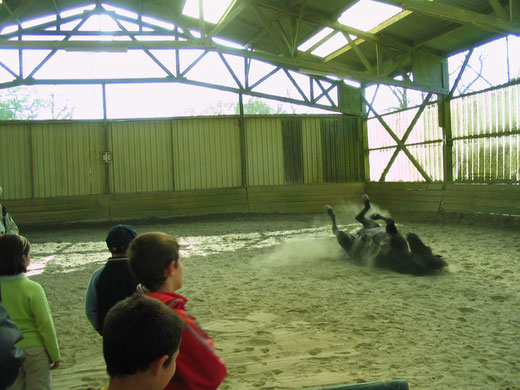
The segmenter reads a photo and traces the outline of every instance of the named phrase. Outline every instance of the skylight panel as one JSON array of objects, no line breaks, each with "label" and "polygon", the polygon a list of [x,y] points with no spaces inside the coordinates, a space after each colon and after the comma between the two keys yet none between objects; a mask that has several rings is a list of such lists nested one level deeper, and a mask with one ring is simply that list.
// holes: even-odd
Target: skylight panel
[{"label": "skylight panel", "polygon": [[128,17],[133,19],[137,19],[138,15],[137,13],[121,8],[117,7],[115,7],[109,4],[103,3],[103,8],[107,10],[108,11],[113,11],[120,15]]},{"label": "skylight panel", "polygon": [[175,27],[175,25],[169,22],[162,21],[148,16],[142,16],[142,21],[149,24],[155,25],[162,28],[169,30],[173,30]]},{"label": "skylight panel", "polygon": [[86,22],[81,26],[80,31],[120,31],[120,29],[115,21],[110,17],[106,15],[93,15],[88,18]]},{"label": "skylight panel", "polygon": [[22,28],[30,28],[39,25],[55,21],[57,16],[53,15],[43,17],[34,19],[22,23]]},{"label": "skylight panel", "polygon": [[230,48],[242,49],[244,48],[243,45],[227,40],[216,37],[212,37],[212,40],[216,43],[225,46],[232,47]]},{"label": "skylight panel", "polygon": [[74,16],[79,15],[86,11],[91,10],[95,8],[95,4],[91,4],[91,5],[83,7],[71,9],[64,11],[60,13],[60,17],[65,18],[69,17],[70,16]]},{"label": "skylight panel", "polygon": [[371,0],[360,0],[345,11],[338,19],[339,23],[365,31],[369,31],[380,24],[401,12],[403,8]]},{"label": "skylight panel", "polygon": [[318,42],[324,38],[333,31],[332,28],[326,27],[320,31],[312,37],[303,43],[299,46],[298,45],[298,50],[302,51],[306,51],[313,46]]},{"label": "skylight panel", "polygon": [[[203,8],[204,20],[213,24],[217,24],[226,11],[229,7],[233,0],[203,0]],[[185,4],[184,8],[182,12],[184,15],[199,19],[199,0],[187,0]]]},{"label": "skylight panel", "polygon": [[333,36],[314,50],[311,53],[320,57],[324,57],[333,52],[348,44],[348,42],[343,33],[339,32]]},{"label": "skylight panel", "polygon": [[13,24],[14,25],[9,25],[5,27],[1,30],[0,35],[7,34],[14,32],[18,30],[18,26]]}]

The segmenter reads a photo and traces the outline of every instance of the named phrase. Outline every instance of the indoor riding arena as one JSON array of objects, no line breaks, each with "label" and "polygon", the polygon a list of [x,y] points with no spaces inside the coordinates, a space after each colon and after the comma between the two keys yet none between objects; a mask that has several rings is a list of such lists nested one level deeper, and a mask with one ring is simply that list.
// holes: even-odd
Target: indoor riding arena
[{"label": "indoor riding arena", "polygon": [[[51,309],[62,358],[60,366],[52,372],[52,389],[98,389],[108,385],[101,338],[85,316],[85,296],[92,274],[111,257],[105,242],[109,229],[116,224],[131,224],[138,233],[163,232],[179,237],[185,280],[179,292],[188,299],[187,309],[209,334],[228,371],[219,389],[413,389],[520,389],[520,3],[516,0],[310,0],[106,0],[0,0],[0,201],[31,245],[31,262],[27,275],[43,287]],[[333,208],[339,230],[359,239],[362,225],[355,219],[369,198],[372,212],[393,220],[402,237],[414,232],[447,266],[424,277],[396,272],[356,261],[338,243],[325,205]]]}]

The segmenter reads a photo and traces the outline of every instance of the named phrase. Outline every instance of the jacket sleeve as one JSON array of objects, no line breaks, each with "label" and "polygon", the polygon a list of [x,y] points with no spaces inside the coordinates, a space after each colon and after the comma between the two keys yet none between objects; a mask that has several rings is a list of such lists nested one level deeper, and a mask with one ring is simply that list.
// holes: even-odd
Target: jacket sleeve
[{"label": "jacket sleeve", "polygon": [[224,362],[216,355],[211,338],[202,330],[197,322],[193,317],[187,316],[185,312],[180,312],[176,310],[185,323],[180,347],[180,351],[177,361],[177,369],[174,376],[165,390],[181,389],[198,390],[213,390],[218,388],[226,376],[227,372]]},{"label": "jacket sleeve", "polygon": [[0,303],[0,389],[4,389],[12,384],[16,378],[19,368],[25,359],[23,350],[15,346],[16,343],[23,338],[21,331],[9,318],[7,312],[4,307]]},{"label": "jacket sleeve", "polygon": [[36,284],[30,301],[31,309],[35,316],[35,319],[38,330],[43,339],[44,344],[50,358],[51,362],[55,362],[61,360],[56,332],[50,308],[43,288],[38,284]]},{"label": "jacket sleeve", "polygon": [[6,206],[2,206],[2,216],[3,224],[5,229],[5,233],[10,234],[19,234],[19,231],[18,227],[9,213],[5,207]]},{"label": "jacket sleeve", "polygon": [[99,324],[98,315],[97,295],[97,291],[96,287],[99,276],[102,270],[102,267],[94,272],[89,283],[86,294],[85,309],[86,315],[89,321],[96,331],[101,332],[101,324]]}]

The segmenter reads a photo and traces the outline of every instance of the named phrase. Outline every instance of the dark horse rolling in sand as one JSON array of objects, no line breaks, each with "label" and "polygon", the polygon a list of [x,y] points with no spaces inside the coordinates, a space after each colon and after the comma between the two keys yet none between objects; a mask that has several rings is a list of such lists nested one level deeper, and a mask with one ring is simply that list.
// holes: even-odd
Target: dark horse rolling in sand
[{"label": "dark horse rolling in sand", "polygon": [[[339,230],[336,223],[336,217],[331,206],[326,206],[327,212],[331,218],[333,231],[340,245],[349,255],[355,261],[361,264],[372,264],[377,267],[386,269],[401,273],[417,275],[425,275],[434,273],[444,268],[448,264],[438,255],[434,255],[430,247],[425,245],[415,233],[409,233],[405,239],[397,230],[394,220],[375,213],[370,215],[370,219],[365,218],[365,214],[371,207],[368,195],[363,195],[364,209],[356,216],[356,220],[362,224],[363,228],[353,235]],[[380,226],[375,220],[382,220],[386,223],[386,227]]]}]

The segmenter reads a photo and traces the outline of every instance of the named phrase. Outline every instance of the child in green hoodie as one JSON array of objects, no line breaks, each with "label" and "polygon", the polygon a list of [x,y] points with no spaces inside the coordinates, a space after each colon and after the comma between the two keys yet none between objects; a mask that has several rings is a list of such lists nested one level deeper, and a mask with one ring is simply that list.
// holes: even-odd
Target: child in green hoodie
[{"label": "child in green hoodie", "polygon": [[56,333],[49,305],[44,291],[41,285],[27,278],[25,273],[30,262],[30,244],[26,238],[13,234],[0,235],[0,300],[7,311],[11,319],[22,331],[23,339],[15,345],[24,350],[26,358],[13,385],[9,389],[51,390],[51,377],[50,370],[57,368],[61,360]]}]

